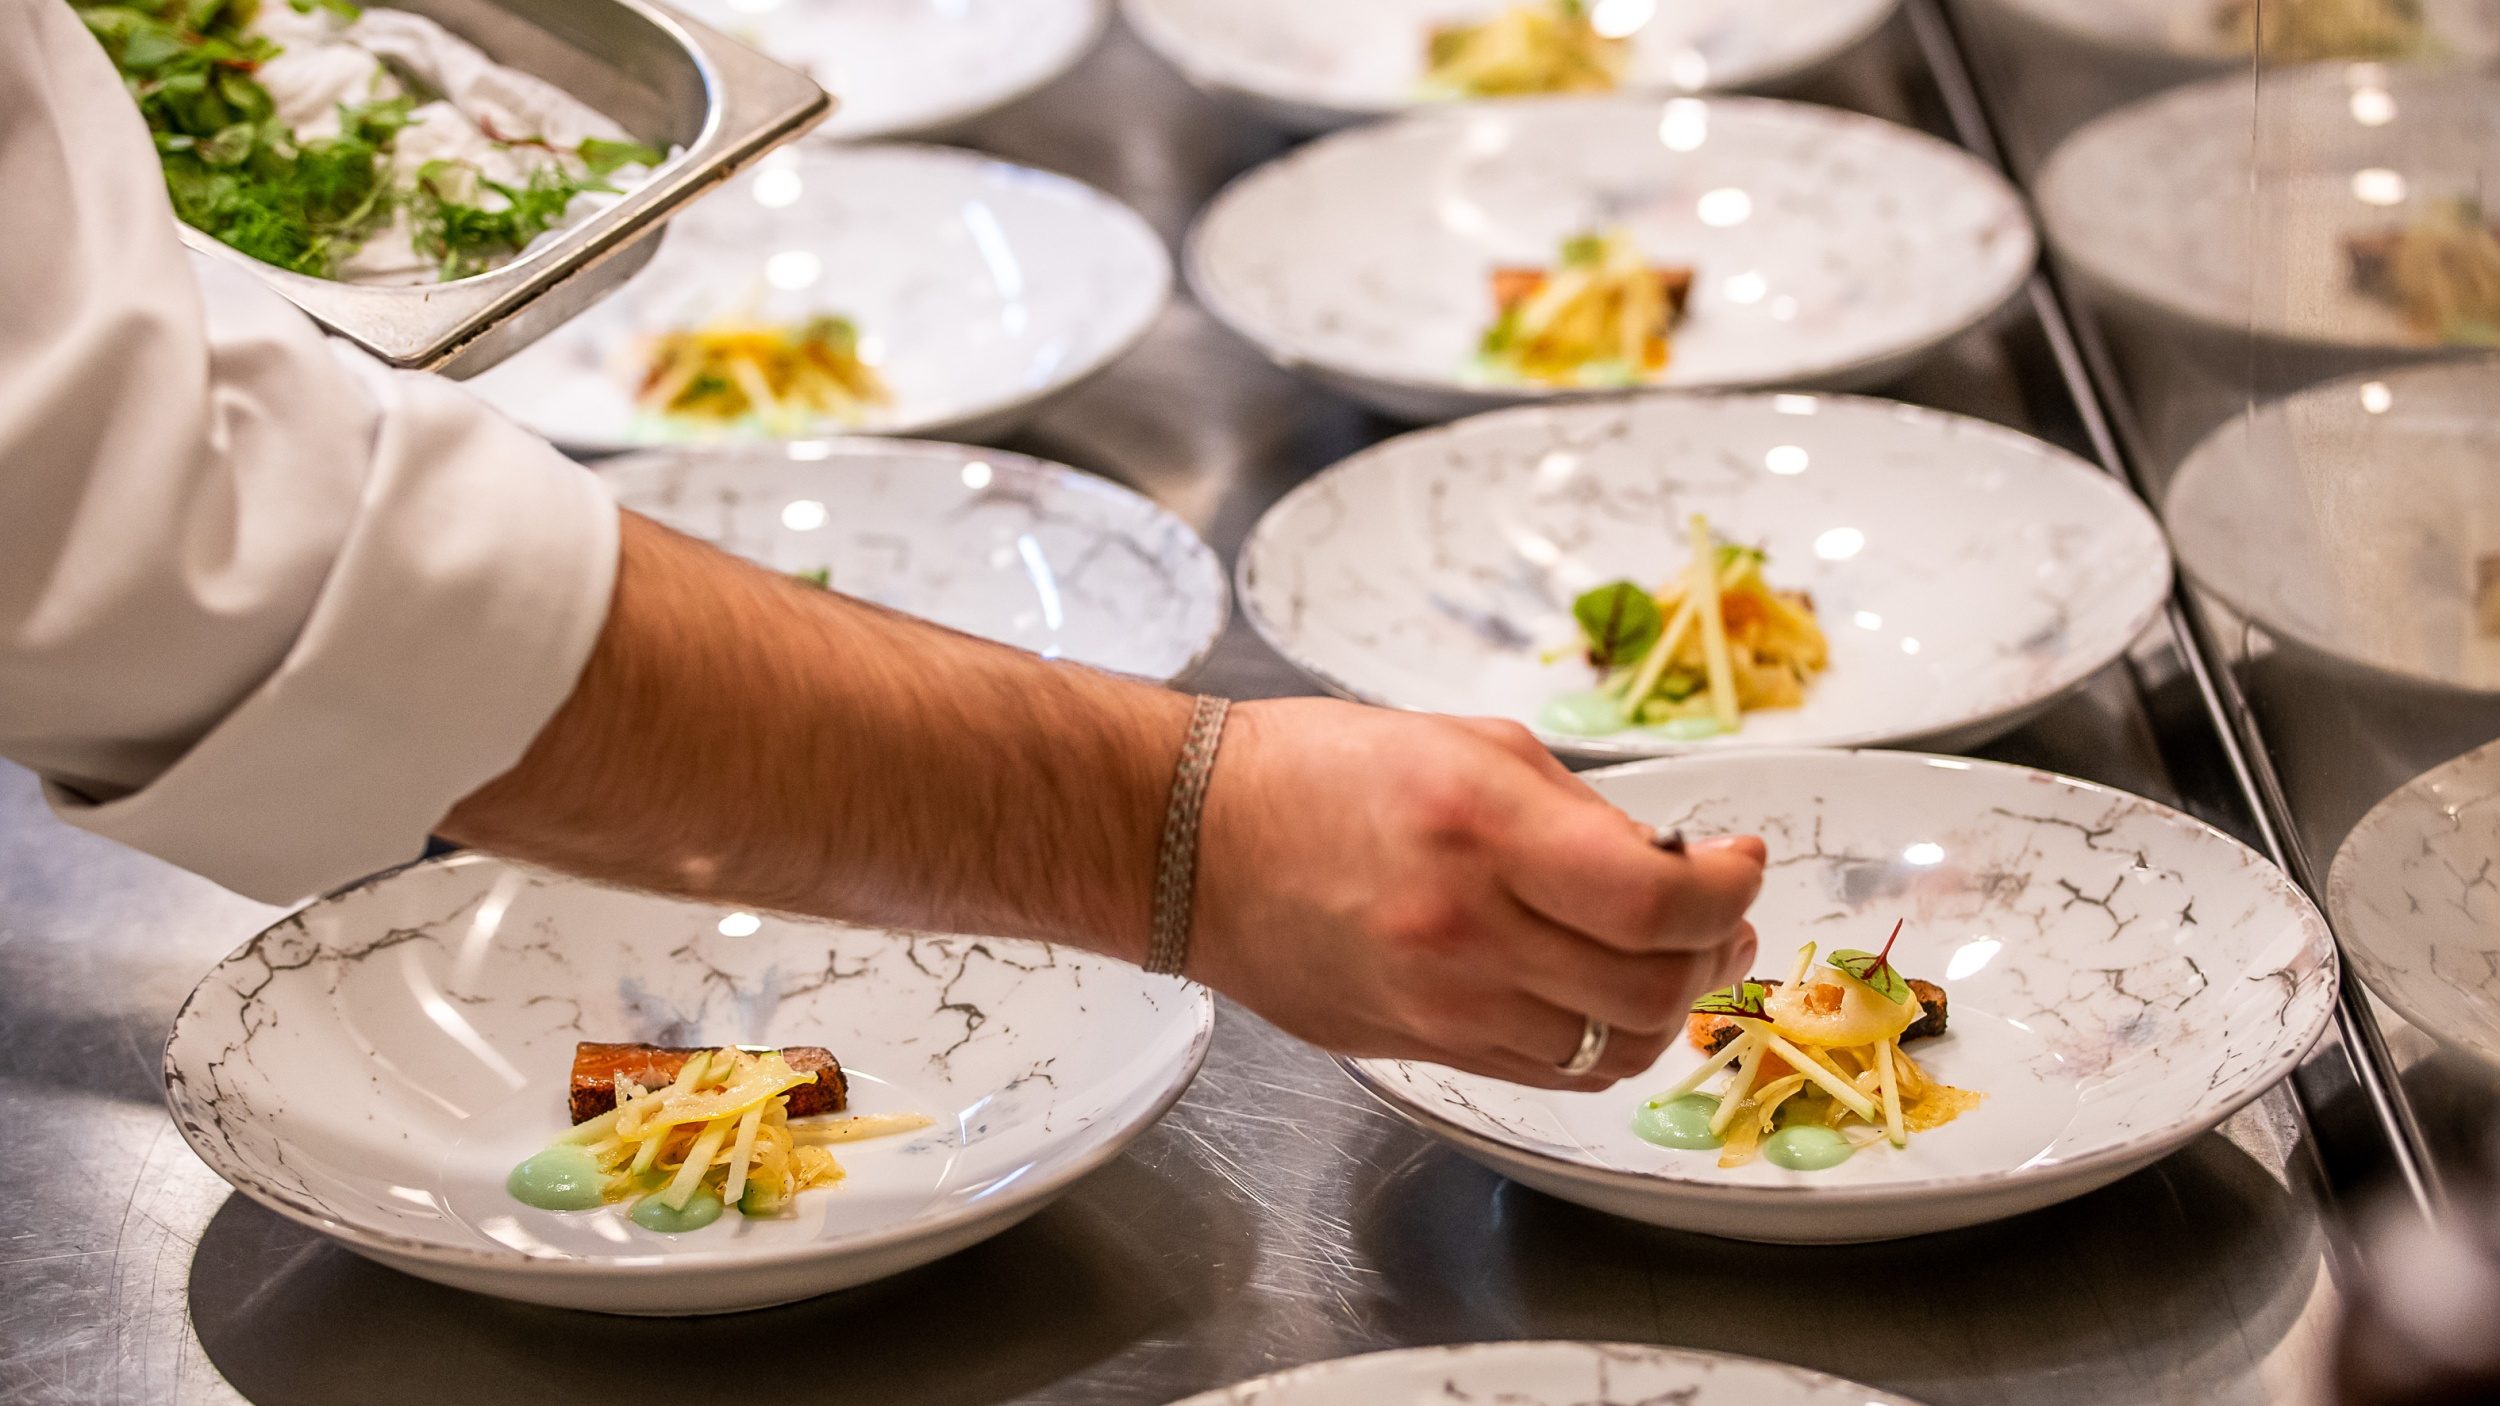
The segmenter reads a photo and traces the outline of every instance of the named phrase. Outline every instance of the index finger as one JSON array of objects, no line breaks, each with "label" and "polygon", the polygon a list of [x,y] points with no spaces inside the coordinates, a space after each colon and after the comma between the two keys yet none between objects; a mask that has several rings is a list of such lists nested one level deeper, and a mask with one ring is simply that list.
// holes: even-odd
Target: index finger
[{"label": "index finger", "polygon": [[1522,903],[1553,921],[1625,952],[1700,950],[1727,942],[1761,889],[1765,861],[1765,846],[1754,836],[1688,840],[1681,854],[1654,844],[1649,831],[1602,801],[1578,798],[1556,788],[1553,803],[1524,809],[1496,860],[1500,880]]}]

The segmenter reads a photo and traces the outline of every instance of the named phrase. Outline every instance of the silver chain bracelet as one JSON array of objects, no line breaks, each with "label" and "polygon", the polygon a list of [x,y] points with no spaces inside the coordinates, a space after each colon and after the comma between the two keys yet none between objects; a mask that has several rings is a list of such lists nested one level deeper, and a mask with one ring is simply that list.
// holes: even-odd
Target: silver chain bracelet
[{"label": "silver chain bracelet", "polygon": [[1228,699],[1200,695],[1195,704],[1176,769],[1157,865],[1151,934],[1145,970],[1157,974],[1181,975],[1186,965],[1191,932],[1195,871],[1201,815],[1230,703]]}]

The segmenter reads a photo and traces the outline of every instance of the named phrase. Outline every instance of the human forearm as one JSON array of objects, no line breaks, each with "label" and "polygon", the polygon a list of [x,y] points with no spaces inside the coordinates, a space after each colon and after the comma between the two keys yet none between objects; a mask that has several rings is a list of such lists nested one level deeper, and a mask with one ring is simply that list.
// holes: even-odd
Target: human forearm
[{"label": "human forearm", "polygon": [[1177,695],[989,644],[791,582],[627,515],[611,616],[578,686],[517,767],[462,802],[441,826],[449,838],[582,875],[652,889],[845,919],[1050,938],[1133,958],[1145,950],[1156,843],[1189,705]]}]

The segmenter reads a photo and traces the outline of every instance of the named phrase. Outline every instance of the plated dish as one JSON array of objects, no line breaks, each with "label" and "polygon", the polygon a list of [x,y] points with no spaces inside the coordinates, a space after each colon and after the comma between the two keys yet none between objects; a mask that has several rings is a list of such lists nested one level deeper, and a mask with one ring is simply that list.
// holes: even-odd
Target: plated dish
[{"label": "plated dish", "polygon": [[1100,37],[1110,0],[764,0],[686,0],[685,11],[787,63],[805,70],[839,101],[837,110],[816,135],[837,140],[939,136],[1041,88],[1082,59]]},{"label": "plated dish", "polygon": [[[1397,417],[1432,420],[1504,404],[1652,385],[1678,387],[1861,387],[1890,378],[2003,305],[2031,269],[2036,246],[2019,198],[1999,177],[1961,152],[1898,126],[1830,109],[1751,98],[1609,98],[1523,99],[1438,112],[1330,136],[1253,171],[1219,194],[1188,237],[1184,260],[1192,286],[1209,311],[1285,367],[1307,372]],[[1568,249],[1595,233],[1624,271],[1692,271],[1663,362],[1641,339],[1664,331],[1652,316],[1622,324],[1628,347],[1606,358],[1585,347],[1555,376],[1486,356],[1507,271],[1544,274],[1551,294],[1570,272]],[[1643,283],[1626,275],[1609,283],[1638,293]]]},{"label": "plated dish", "polygon": [[[1180,1096],[1205,1053],[1213,1012],[1204,992],[1074,952],[990,939],[885,932],[781,919],[605,889],[465,856],[412,865],[322,900],[257,937],[209,974],[178,1016],[163,1068],[170,1111],[195,1152],[246,1196],[381,1263],[456,1287],[524,1301],[629,1314],[695,1314],[758,1307],[844,1288],[924,1263],[1012,1226],[1114,1154]],[[847,1114],[927,1117],[929,1127],[840,1146],[838,1182],[800,1191],[770,1213],[650,1228],[607,1204],[544,1210],[512,1195],[512,1173],[570,1127],[578,1045],[586,1038],[698,1048],[820,1046],[839,1055]]]},{"label": "plated dish", "polygon": [[[1792,1166],[1659,1145],[1644,1136],[1653,1104],[1710,1058],[1683,1041],[1643,1078],[1600,1094],[1550,1093],[1400,1061],[1350,1061],[1350,1071],[1394,1111],[1501,1173],[1561,1198],[1653,1224],[1742,1239],[1798,1243],[1880,1240],[1975,1224],[2071,1198],[2151,1163],[2219,1122],[2290,1071],[2332,1014],[2337,958],[2322,919],[2263,858],[2200,822],[2146,800],[2026,768],[1897,753],[1792,751],[1679,758],[1585,774],[1606,798],[1645,822],[1690,833],[1763,833],[1775,864],[1752,914],[1765,954],[1757,976],[1790,978],[1795,945],[1808,940],[1878,949],[1894,922],[1903,924],[1888,963],[1949,993],[1950,1021],[1939,1035],[1909,1045],[1927,1081],[1977,1095],[1946,1122],[1820,1165]],[[1804,995],[1828,980],[1810,966]]]},{"label": "plated dish", "polygon": [[1126,18],[1140,36],[1201,88],[1246,102],[1267,117],[1298,130],[1321,130],[1447,100],[1559,92],[1667,94],[1773,86],[1836,57],[1881,28],[1897,0],[1701,0],[1669,5],[1650,0],[1378,0],[1353,7],[1310,0],[1239,4],[1221,0],[1123,0]]},{"label": "plated dish", "polygon": [[1622,758],[1743,745],[1975,745],[2034,714],[2118,656],[2157,615],[2169,589],[2169,559],[2158,524],[2126,490],[2081,461],[2000,426],[1853,396],[1759,395],[1645,397],[1500,412],[1384,442],[1317,475],[1281,499],[1255,527],[1238,555],[1238,594],[1250,624],[1284,656],[1341,695],[1400,708],[1513,718],[1569,756]]},{"label": "plated dish", "polygon": [[2417,1028],[2494,1066],[2500,1066],[2500,864],[2500,742],[2481,747],[2414,779],[2372,808],[2340,846],[2330,870],[2327,900],[2346,954],[2362,980]]},{"label": "plated dish", "polygon": [[2073,134],[2044,164],[2036,187],[2043,223],[2052,246],[2094,290],[2167,325],[2193,330],[2241,376],[2252,331],[2264,346],[2323,354],[2327,373],[2444,351],[2470,350],[2500,341],[2500,247],[2472,199],[2500,182],[2500,83],[2468,73],[2424,72],[2393,65],[2349,63],[2268,72],[2260,115],[2245,74],[2179,88],[2113,112]]},{"label": "plated dish", "polygon": [[1179,679],[1204,660],[1231,614],[1224,572],[1213,551],[1179,518],[1126,488],[1064,466],[1015,454],[937,443],[860,438],[782,446],[651,451],[604,462],[599,476],[622,505],[779,571],[988,639],[1157,682]]},{"label": "plated dish", "polygon": [[2480,360],[2392,369],[2331,382],[2264,405],[2216,430],[2183,461],[2166,491],[2162,510],[2183,569],[2195,583],[2281,643],[2343,665],[2447,689],[2500,694],[2500,482],[2490,468],[2500,434],[2494,363]]},{"label": "plated dish", "polygon": [[1650,1346],[1565,1342],[1511,1342],[1423,1348],[1336,1360],[1289,1370],[1195,1397],[1174,1406],[1372,1406],[1428,1400],[1499,1402],[1507,1406],[1633,1406],[1637,1403],[1682,1406],[1913,1406],[1906,1399],[1800,1367],[1717,1353]]},{"label": "plated dish", "polygon": [[984,437],[1003,432],[1130,349],[1165,305],[1171,269],[1159,237],[1127,207],[1075,181],[947,148],[903,145],[810,146],[778,153],[673,223],[665,250],[612,297],[473,385],[513,417],[577,452],[606,452],[648,444],[804,438],[858,431]]}]

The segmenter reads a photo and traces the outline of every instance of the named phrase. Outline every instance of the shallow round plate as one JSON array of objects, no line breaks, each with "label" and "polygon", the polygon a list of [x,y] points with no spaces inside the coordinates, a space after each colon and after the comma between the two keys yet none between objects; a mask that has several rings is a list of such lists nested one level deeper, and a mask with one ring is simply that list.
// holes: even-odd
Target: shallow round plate
[{"label": "shallow round plate", "polygon": [[2500,743],[2492,743],[2437,767],[2379,802],[2346,838],[2331,866],[2327,900],[2347,955],[2361,979],[2416,1027],[2500,1067]]},{"label": "shallow round plate", "polygon": [[1906,975],[1939,981],[1950,995],[1950,1033],[1910,1049],[1941,1080],[1985,1095],[1979,1108],[1897,1150],[1877,1145],[1827,1172],[1795,1173],[1762,1162],[1721,1170],[1713,1154],[1655,1148],[1630,1130],[1639,1102],[1693,1068],[1702,1057],[1680,1040],[1648,1073],[1602,1094],[1549,1093],[1408,1062],[1360,1061],[1347,1067],[1395,1111],[1526,1186],[1651,1224],[1750,1240],[1813,1244],[1876,1240],[1979,1224],[2077,1196],[2149,1164],[2215,1125],[2289,1073],[2331,1015],[2337,974],[2335,949],[2315,908],[2267,861],[2217,830],[2152,802],[2068,778],[2012,766],[1885,752],[1796,751],[1680,758],[1586,774],[1604,796],[1642,821],[1699,835],[1752,831],[1768,840],[1772,868],[1751,917],[1762,937],[1757,974],[1786,977],[1800,943],[1879,948],[1896,920],[1905,921],[1894,961]]},{"label": "shallow round plate", "polygon": [[2220,427],[2184,460],[2165,494],[2164,512],[2182,568],[2194,582],[2272,635],[2346,664],[2447,688],[2500,693],[2500,639],[2480,629],[2477,616],[2478,572],[2500,562],[2500,479],[2491,466],[2500,446],[2500,360],[2409,367],[2330,383],[2263,406]]},{"label": "shallow round plate", "polygon": [[836,110],[812,135],[839,140],[938,135],[1038,90],[1078,62],[1100,37],[1109,0],[678,0],[685,12],[809,74],[836,99]]},{"label": "shallow round plate", "polygon": [[[2073,39],[2124,54],[2156,57],[2201,70],[2239,69],[2245,85],[2250,52],[2218,20],[2225,7],[2217,0],[1994,0],[2007,10]],[[2450,61],[2487,59],[2500,54],[2500,4],[2492,0],[2423,0],[2424,28],[2431,46],[2420,58]]]},{"label": "shallow round plate", "polygon": [[[209,973],[178,1015],[163,1065],[174,1122],[209,1167],[253,1200],[382,1263],[459,1288],[538,1303],[632,1314],[693,1314],[759,1307],[848,1287],[927,1262],[1010,1227],[1112,1156],[1180,1097],[1207,1050],[1213,1007],[1203,991],[1073,951],[990,939],[891,933],[747,914],[596,887],[468,855],[404,868],[319,902],[264,932]],[[725,1218],[704,1230],[672,1237],[638,1229],[615,1208],[565,1214],[528,1209],[505,1194],[506,1172],[564,1130],[573,1044],[581,1039],[690,1044],[823,1044],[850,1072],[854,1108],[934,1117],[923,1133],[840,1148],[847,1180],[803,1195],[784,1219]]]},{"label": "shallow round plate", "polygon": [[[1407,109],[1434,100],[1423,90],[1426,38],[1432,26],[1481,18],[1505,8],[1502,0],[1368,0],[1351,6],[1330,0],[1123,0],[1130,27],[1197,85],[1209,91],[1249,102],[1271,118],[1298,130],[1320,130]],[[1625,32],[1634,41],[1623,89],[1649,95],[1750,88],[1773,84],[1834,58],[1880,28],[1899,0],[1599,0],[1593,19],[1608,32]]]},{"label": "shallow round plate", "polygon": [[2017,195],[1997,175],[1958,149],[1895,125],[1831,109],[1757,98],[1603,98],[1468,104],[1334,135],[1252,171],[1219,195],[1190,234],[1184,262],[1201,302],[1284,366],[1311,371],[1393,415],[1434,420],[1502,404],[1592,392],[1495,379],[1476,367],[1476,346],[1492,314],[1487,274],[1498,265],[1551,265],[1563,238],[1597,226],[1627,226],[1649,258],[1698,270],[1689,316],[1674,334],[1673,361],[1652,383],[1680,387],[1857,387],[1881,382],[1995,311],[2019,286],[2035,260],[2033,233]]},{"label": "shallow round plate", "polygon": [[1431,1401],[1500,1403],[1504,1406],[1781,1406],[1914,1406],[1903,1398],[1796,1366],[1710,1352],[1636,1345],[1560,1342],[1515,1342],[1420,1348],[1331,1361],[1282,1372],[1192,1398],[1174,1406],[1394,1406]]},{"label": "shallow round plate", "polygon": [[599,475],[623,506],[786,573],[826,573],[827,584],[844,593],[1040,654],[1161,682],[1181,677],[1205,659],[1230,616],[1222,563],[1185,523],[1144,496],[1090,474],[1023,455],[940,443],[859,438],[794,444],[650,451],[602,463]]},{"label": "shallow round plate", "polygon": [[2433,75],[2377,64],[2328,64],[2268,71],[2260,90],[2243,73],[2177,89],[2117,110],[2079,130],[2044,162],[2036,187],[2043,227],[2054,251],[2099,290],[2165,320],[2204,331],[2242,375],[2249,335],[2298,348],[2419,354],[2440,346],[2391,307],[2353,291],[2345,238],[2390,229],[2416,217],[2427,201],[2474,195],[2500,184],[2500,82],[2461,75]]},{"label": "shallow round plate", "polygon": [[785,148],[672,222],[661,252],[614,295],[467,385],[514,418],[571,449],[600,453],[649,443],[767,437],[761,429],[700,430],[646,416],[632,402],[648,337],[734,315],[793,322],[828,313],[851,318],[894,400],[853,427],[833,422],[804,428],[806,438],[845,431],[982,437],[1004,432],[1132,347],[1167,302],[1170,263],[1159,237],[1127,206],[1077,181],[949,148],[906,145]]},{"label": "shallow round plate", "polygon": [[[1566,755],[1625,758],[1703,747],[1888,744],[1967,748],[2020,723],[2120,655],[2160,611],[2170,583],[2169,556],[2154,518],[2118,483],[2070,455],[1991,423],[1853,396],[1777,395],[1647,397],[1500,412],[1386,441],[1305,482],[1269,510],[1239,553],[1239,594],[1249,621],[1279,652],[1340,694],[1393,707],[1517,719]],[[1663,581],[1687,560],[1684,523],[1698,511],[1727,539],[1768,548],[1772,584],[1810,592],[1833,659],[1800,708],[1753,713],[1736,734],[1680,744],[1649,728],[1590,738],[1541,725],[1549,700],[1591,688],[1596,676],[1575,647],[1574,597],[1608,580]]]}]

